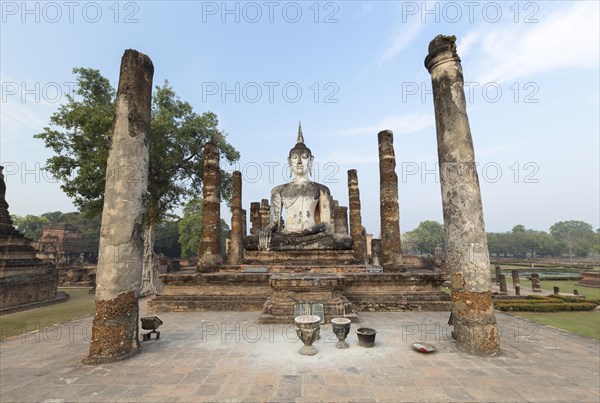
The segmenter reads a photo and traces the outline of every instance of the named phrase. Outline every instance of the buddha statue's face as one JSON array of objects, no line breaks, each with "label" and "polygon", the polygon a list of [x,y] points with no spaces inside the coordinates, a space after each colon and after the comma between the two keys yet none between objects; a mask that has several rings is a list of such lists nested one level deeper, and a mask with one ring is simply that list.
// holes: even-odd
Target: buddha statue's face
[{"label": "buddha statue's face", "polygon": [[313,158],[309,150],[293,150],[289,156],[288,161],[292,174],[296,177],[308,177],[309,172],[313,161]]}]

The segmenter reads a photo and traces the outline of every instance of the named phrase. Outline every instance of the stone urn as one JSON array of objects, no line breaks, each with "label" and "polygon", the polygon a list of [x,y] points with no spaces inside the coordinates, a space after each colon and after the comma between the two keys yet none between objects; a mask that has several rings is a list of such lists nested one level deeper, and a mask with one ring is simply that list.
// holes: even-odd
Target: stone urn
[{"label": "stone urn", "polygon": [[319,338],[321,317],[314,315],[303,315],[295,317],[296,329],[297,335],[304,344],[298,352],[302,355],[312,355],[316,354],[318,350],[312,344]]},{"label": "stone urn", "polygon": [[336,346],[339,349],[344,349],[349,347],[349,344],[345,341],[347,336],[349,333],[351,324],[351,320],[347,318],[335,318],[331,319],[332,329],[334,333],[338,339]]}]

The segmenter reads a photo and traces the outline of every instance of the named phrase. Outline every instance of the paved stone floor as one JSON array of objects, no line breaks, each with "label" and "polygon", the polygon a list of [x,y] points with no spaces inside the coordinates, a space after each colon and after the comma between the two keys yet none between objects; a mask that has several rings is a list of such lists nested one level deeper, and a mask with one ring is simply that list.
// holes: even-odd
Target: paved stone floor
[{"label": "paved stone floor", "polygon": [[[233,401],[320,402],[478,401],[511,402],[529,401],[600,402],[600,342],[498,313],[501,335],[502,355],[494,358],[476,358],[456,351],[447,326],[448,312],[360,313],[360,325],[378,330],[375,348],[368,349],[358,346],[355,323],[348,338],[350,349],[337,350],[330,325],[322,326],[321,340],[316,343],[319,353],[313,357],[300,356],[297,352],[300,347],[293,326],[275,325],[256,325],[259,312],[199,312],[195,313],[167,313],[158,315],[163,321],[160,340],[143,342],[143,353],[123,362],[98,366],[87,366],[80,362],[87,355],[91,330],[91,316],[4,341],[0,345],[0,402],[119,401],[123,402],[144,401],[202,401],[225,402]],[[425,341],[436,345],[437,351],[431,354],[420,354],[409,348],[413,341]]]}]

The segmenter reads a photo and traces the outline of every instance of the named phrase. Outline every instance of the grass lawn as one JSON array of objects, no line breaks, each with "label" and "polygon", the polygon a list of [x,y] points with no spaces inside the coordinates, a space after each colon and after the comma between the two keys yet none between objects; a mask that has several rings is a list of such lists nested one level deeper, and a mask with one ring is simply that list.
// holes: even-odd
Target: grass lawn
[{"label": "grass lawn", "polygon": [[[588,298],[600,298],[600,288],[593,288],[589,287],[577,286],[577,281],[551,280],[545,280],[542,278],[540,282],[540,285],[542,289],[552,292],[554,286],[558,286],[561,293],[573,293],[574,288],[578,290],[580,296],[585,296]],[[531,282],[525,279],[529,284],[525,283],[522,278],[520,282],[527,286],[531,288]]]},{"label": "grass lawn", "polygon": [[[568,331],[568,332],[600,340],[600,311],[573,312],[557,312],[547,313],[525,312],[512,312],[509,314],[530,320],[536,323],[548,325]],[[595,288],[576,286],[577,281],[541,280],[540,283],[542,289],[547,290],[552,292],[554,286],[558,286],[561,293],[572,293],[574,289],[578,290],[579,294],[588,298],[600,298],[600,288]]]},{"label": "grass lawn", "polygon": [[600,340],[600,311],[594,310],[595,311],[575,312],[558,312],[546,313],[526,312],[510,313],[511,315],[530,320],[536,323],[548,325],[576,334]]},{"label": "grass lawn", "polygon": [[0,316],[0,342],[7,338],[43,328],[44,327],[69,321],[87,315],[93,314],[95,310],[95,295],[88,292],[88,288],[75,289],[71,288],[67,289],[59,289],[59,291],[66,291],[70,296],[69,301],[44,307],[36,308],[25,311]]}]

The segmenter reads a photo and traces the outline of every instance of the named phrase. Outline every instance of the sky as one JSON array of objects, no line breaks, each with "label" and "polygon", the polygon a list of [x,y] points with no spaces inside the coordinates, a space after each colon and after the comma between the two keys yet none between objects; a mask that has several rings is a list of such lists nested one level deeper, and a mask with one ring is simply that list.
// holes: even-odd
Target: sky
[{"label": "sky", "polygon": [[[0,47],[0,162],[5,168],[9,212],[19,215],[76,210],[58,182],[42,169],[52,152],[33,136],[49,124],[49,118],[74,90],[73,67],[96,68],[117,87],[120,59],[125,49],[137,49],[153,59],[155,86],[167,80],[179,96],[199,113],[213,111],[229,141],[242,154],[238,165],[222,167],[243,172],[243,208],[270,195],[271,188],[289,180],[285,165],[288,153],[295,143],[298,124],[301,120],[305,141],[315,157],[314,180],[328,186],[340,205],[348,205],[347,170],[358,170],[363,224],[369,233],[379,236],[379,184],[377,132],[386,129],[393,130],[399,185],[400,225],[402,233],[416,227],[423,219],[443,222],[431,80],[423,63],[430,42],[437,34],[457,35],[457,51],[462,60],[469,118],[475,150],[487,231],[504,233],[519,223],[530,229],[547,231],[557,221],[581,220],[600,228],[600,42],[600,7],[597,1],[506,2],[480,1],[451,2],[413,1],[258,1],[254,2],[218,1],[38,2],[1,1]],[[229,213],[223,202],[222,217],[229,221]]]}]

